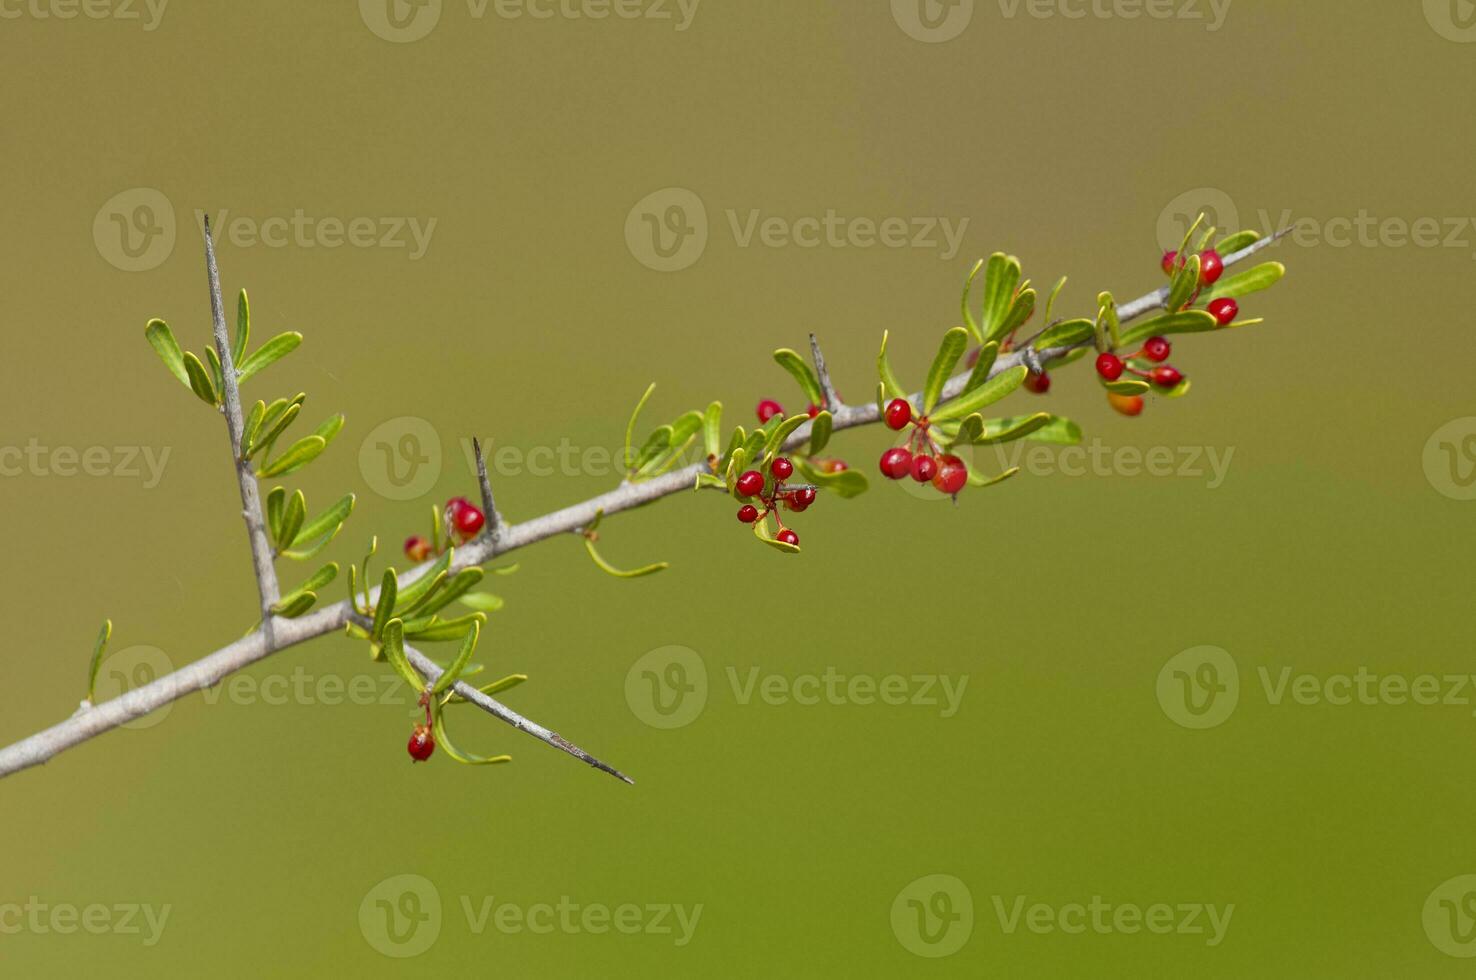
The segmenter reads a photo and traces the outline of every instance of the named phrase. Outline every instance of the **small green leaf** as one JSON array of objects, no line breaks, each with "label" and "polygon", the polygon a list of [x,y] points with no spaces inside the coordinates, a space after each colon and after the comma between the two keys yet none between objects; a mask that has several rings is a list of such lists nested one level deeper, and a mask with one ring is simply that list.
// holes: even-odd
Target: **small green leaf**
[{"label": "small green leaf", "polygon": [[442,584],[449,573],[454,554],[454,548],[447,548],[414,582],[404,585],[396,599],[395,612],[403,612],[412,609]]},{"label": "small green leaf", "polygon": [[929,415],[936,406],[941,395],[944,384],[952,374],[968,343],[968,333],[963,327],[955,327],[946,332],[928,373],[923,391],[922,414]]},{"label": "small green leaf", "polygon": [[1286,270],[1284,264],[1277,262],[1266,262],[1248,270],[1222,279],[1213,286],[1203,298],[1207,302],[1224,297],[1239,298],[1252,293],[1264,290],[1273,286],[1283,278]]},{"label": "small green leaf", "polygon": [[[990,420],[996,422],[1006,422],[1010,424],[999,426],[991,430],[989,423],[984,423],[982,429],[973,441],[978,444],[996,444],[1012,441],[1029,436],[1051,424],[1057,418],[1046,411],[1031,415],[1003,420]],[[971,419],[979,416],[970,416]]]},{"label": "small green leaf", "polygon": [[467,666],[476,647],[480,636],[480,623],[474,622],[465,637],[458,653],[451,665],[436,679],[431,691],[432,695],[436,696],[453,686]]},{"label": "small green leaf", "polygon": [[1001,328],[1001,336],[1009,336],[1030,319],[1034,312],[1038,293],[1034,289],[1026,288],[1023,284],[1012,300],[1009,311]]},{"label": "small green leaf", "polygon": [[443,621],[433,621],[425,625],[416,624],[415,628],[411,629],[410,625],[406,625],[406,635],[412,638],[430,642],[440,642],[457,640],[463,638],[469,629],[484,622],[486,618],[485,613],[477,612],[456,619]]},{"label": "small green leaf", "polygon": [[718,401],[712,401],[703,416],[704,449],[709,457],[716,458],[722,450],[721,439],[721,427],[722,403]]},{"label": "small green leaf", "polygon": [[[1047,423],[1026,433],[1026,437],[1032,441],[1063,445],[1075,445],[1082,441],[1082,433],[1080,427],[1068,418],[1053,416]],[[1033,416],[1016,416],[1012,417],[985,420],[983,433],[977,442],[988,444],[1010,441],[1003,436],[1028,422]]]},{"label": "small green leaf", "polygon": [[669,567],[669,562],[659,562],[631,570],[624,570],[618,569],[608,563],[599,553],[593,540],[586,536],[584,542],[588,553],[596,565],[603,571],[612,576],[619,578],[635,578],[642,577],[662,571]]},{"label": "small green leaf", "polygon": [[1171,313],[1183,310],[1193,299],[1200,289],[1201,261],[1199,254],[1194,254],[1182,265],[1177,267],[1169,288],[1169,293],[1164,307]]},{"label": "small green leaf", "polygon": [[302,615],[312,608],[317,599],[317,593],[310,591],[297,591],[274,604],[271,608],[273,614],[282,618],[293,619]]},{"label": "small green leaf", "polygon": [[999,340],[1010,330],[1009,317],[1021,276],[1021,267],[1018,258],[995,252],[986,264],[983,305],[979,324],[984,341]]},{"label": "small green leaf", "polygon": [[786,554],[797,554],[801,550],[798,546],[779,541],[770,534],[767,519],[754,521],[753,527],[755,536],[766,544]]},{"label": "small green leaf", "polygon": [[1078,318],[1060,322],[1046,329],[1032,344],[1035,350],[1040,351],[1058,347],[1072,347],[1085,342],[1094,336],[1095,328],[1093,321],[1083,318]]},{"label": "small green leaf", "polygon": [[823,392],[818,378],[810,366],[798,353],[791,349],[781,348],[773,352],[774,360],[795,378],[811,404],[824,405]]},{"label": "small green leaf", "polygon": [[652,381],[638,401],[630,417],[626,428],[625,437],[623,462],[628,470],[636,469],[632,446],[634,429],[640,413],[657,385]]},{"label": "small green leaf", "polygon": [[186,387],[191,387],[184,361],[183,354],[180,347],[166,322],[158,318],[149,320],[145,331],[146,339],[154,349],[168,370]]},{"label": "small green leaf", "polygon": [[266,465],[258,472],[258,476],[264,478],[272,478],[292,473],[307,465],[323,452],[327,442],[321,437],[316,435],[310,435],[295,443],[274,460]]},{"label": "small green leaf", "polygon": [[641,449],[637,454],[631,468],[633,472],[638,472],[644,467],[656,460],[660,455],[669,449],[674,431],[671,425],[663,425],[654,430],[647,438]]},{"label": "small green leaf", "polygon": [[286,607],[291,599],[301,593],[318,593],[335,579],[338,573],[338,563],[328,563],[322,567],[309,578],[281,600],[279,605]]},{"label": "small green leaf", "polygon": [[797,469],[806,482],[833,493],[843,498],[851,498],[865,492],[869,486],[866,476],[858,470],[849,469],[836,472],[823,472],[809,460],[797,457],[794,462]]},{"label": "small green leaf", "polygon": [[390,664],[405,681],[412,691],[422,692],[426,689],[424,680],[408,661],[404,649],[404,623],[398,619],[392,619],[385,624],[383,630],[383,650]]},{"label": "small green leaf", "polygon": [[[314,546],[318,551],[338,533],[344,522],[352,512],[357,498],[353,494],[348,494],[326,510],[302,526],[295,540],[308,543],[317,542]],[[283,552],[290,557],[299,558],[312,556],[296,552]]]},{"label": "small green leaf", "polygon": [[1054,305],[1065,285],[1067,281],[1067,276],[1061,276],[1054,285],[1048,296],[1044,317],[1048,324],[1051,320],[1051,316]]},{"label": "small green leaf", "polygon": [[485,577],[484,570],[474,567],[461,570],[455,575],[445,580],[444,584],[415,607],[416,616],[434,613],[460,598]]},{"label": "small green leaf", "polygon": [[907,394],[899,382],[891,366],[887,353],[887,347],[889,332],[884,331],[877,363],[880,380],[888,397],[895,397],[905,398]]},{"label": "small green leaf", "polygon": [[433,732],[436,740],[446,754],[456,762],[469,765],[488,765],[506,763],[512,761],[512,757],[506,754],[497,756],[487,757],[477,756],[465,753],[458,749],[449,738],[441,712],[438,708],[433,715]]},{"label": "small green leaf", "polygon": [[1217,252],[1223,257],[1228,257],[1259,241],[1262,236],[1258,230],[1243,230],[1220,241],[1215,247]]},{"label": "small green leaf", "polygon": [[1125,346],[1135,346],[1145,339],[1153,336],[1212,331],[1217,329],[1217,320],[1205,310],[1186,310],[1180,312],[1163,314],[1129,328],[1121,334],[1120,343]]},{"label": "small green leaf", "polygon": [[295,332],[286,332],[271,339],[243,360],[238,366],[238,383],[243,383],[257,373],[294,351],[302,342],[302,334]]},{"label": "small green leaf", "polygon": [[482,592],[470,592],[458,598],[461,603],[471,609],[483,612],[493,612],[501,610],[506,605],[502,598],[494,594]]},{"label": "small green leaf", "polygon": [[380,592],[375,608],[370,634],[376,638],[383,636],[386,627],[391,621],[397,598],[398,582],[394,568],[387,568],[383,575]]},{"label": "small green leaf", "polygon": [[1022,364],[1001,372],[974,390],[944,405],[932,414],[933,420],[941,420],[966,416],[1007,396],[1019,388],[1028,373],[1028,369]]},{"label": "small green leaf", "polygon": [[259,399],[252,407],[243,425],[241,445],[243,458],[250,458],[248,451],[256,437],[265,416],[266,404]]},{"label": "small green leaf", "polygon": [[[491,696],[520,685],[528,680],[528,675],[522,674],[511,674],[483,686],[476,688],[481,694]],[[447,697],[447,703],[466,703],[467,699],[454,692]]]},{"label": "small green leaf", "polygon": [[1136,379],[1120,379],[1114,382],[1108,382],[1102,379],[1102,386],[1110,393],[1125,396],[1133,396],[1140,395],[1148,391],[1150,387],[1148,382]]},{"label": "small green leaf", "polygon": [[345,416],[341,412],[325,420],[313,433],[324,439],[325,445],[331,443],[336,435],[341,431],[345,423]]},{"label": "small green leaf", "polygon": [[1097,330],[1109,340],[1109,349],[1116,349],[1121,346],[1121,323],[1118,315],[1115,301],[1111,293],[1103,291],[1098,297],[1099,309],[1097,320]]},{"label": "small green leaf", "polygon": [[295,541],[305,519],[305,494],[299,489],[293,493],[286,505],[276,537],[277,550],[280,551],[291,546]]},{"label": "small green leaf", "polygon": [[812,426],[809,439],[809,451],[811,455],[821,452],[830,440],[833,430],[833,416],[827,411],[820,411],[812,421]]},{"label": "small green leaf", "polygon": [[1182,397],[1187,394],[1190,388],[1190,379],[1184,377],[1180,383],[1171,389],[1167,389],[1155,387],[1156,392],[1163,397],[1170,398],[1177,398]]},{"label": "small green leaf", "polygon": [[191,352],[185,352],[183,356],[185,368],[191,390],[203,401],[213,407],[217,404],[218,397],[215,387],[207,370],[198,357]]},{"label": "small green leaf", "polygon": [[274,539],[279,538],[286,502],[286,491],[284,487],[279,486],[272,489],[268,494],[266,500],[266,515],[268,526]]},{"label": "small green leaf", "polygon": [[962,296],[961,311],[970,332],[976,342],[982,342],[984,338],[979,325],[971,313],[969,302],[970,295],[974,280],[985,264],[984,260],[980,258],[973,266],[966,280]]},{"label": "small green leaf", "polygon": [[774,431],[769,435],[764,448],[764,460],[780,452],[788,438],[810,418],[806,413],[792,416],[775,426]]},{"label": "small green leaf", "polygon": [[975,487],[986,487],[1001,483],[1021,472],[1018,466],[1009,469],[994,477],[986,477],[969,468],[968,484]]},{"label": "small green leaf", "polygon": [[249,340],[250,328],[250,320],[249,303],[246,291],[243,287],[238,296],[237,323],[236,335],[234,339],[232,358],[233,363],[239,365],[244,357]]},{"label": "small green leaf", "polygon": [[213,346],[205,347],[206,357],[205,361],[211,377],[213,390],[223,396],[225,390],[223,370],[219,356]]},{"label": "small green leaf", "polygon": [[106,619],[96,638],[90,663],[87,692],[87,700],[90,704],[95,701],[95,685],[103,657],[112,632],[112,621]]},{"label": "small green leaf", "polygon": [[961,394],[967,394],[975,390],[987,381],[999,351],[999,346],[998,342],[991,341],[980,348],[973,368]]},{"label": "small green leaf", "polygon": [[263,450],[273,445],[276,441],[295,420],[301,412],[302,403],[287,403],[275,419],[263,422],[262,430],[246,450],[246,458],[251,459]]}]

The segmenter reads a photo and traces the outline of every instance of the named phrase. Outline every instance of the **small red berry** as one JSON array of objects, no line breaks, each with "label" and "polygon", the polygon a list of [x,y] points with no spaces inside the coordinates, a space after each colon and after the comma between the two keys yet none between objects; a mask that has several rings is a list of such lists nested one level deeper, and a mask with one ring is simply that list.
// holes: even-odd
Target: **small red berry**
[{"label": "small red berry", "polygon": [[806,509],[816,501],[817,493],[815,489],[807,487],[794,492],[790,497],[790,501],[791,509],[798,512]]},{"label": "small red berry", "polygon": [[473,536],[481,530],[485,522],[485,516],[481,510],[471,504],[463,502],[463,505],[456,509],[453,519],[456,529],[463,535],[467,537]]},{"label": "small red berry", "polygon": [[919,454],[913,458],[911,473],[913,479],[920,484],[930,482],[937,473],[939,468],[936,460],[931,456]]},{"label": "small red berry", "polygon": [[457,515],[462,509],[472,506],[468,499],[464,497],[455,497],[448,500],[443,509],[447,519],[454,523]]},{"label": "small red berry", "polygon": [[1143,352],[1148,359],[1157,363],[1166,360],[1171,354],[1171,344],[1165,337],[1157,336],[1148,339],[1144,345]]},{"label": "small red berry", "polygon": [[414,535],[406,539],[404,546],[404,553],[411,561],[420,562],[427,560],[431,552],[431,542],[422,536]]},{"label": "small red berry", "polygon": [[771,472],[777,479],[782,480],[789,478],[794,473],[794,467],[792,463],[789,459],[782,457],[777,457],[772,462],[770,468]]},{"label": "small red berry", "polygon": [[934,488],[943,493],[951,495],[956,494],[967,484],[968,474],[966,465],[961,458],[955,455],[945,454],[939,458],[939,466],[938,471],[931,481]]},{"label": "small red berry", "polygon": [[1161,267],[1165,275],[1173,276],[1178,260],[1178,252],[1171,250],[1164,253],[1161,260]]},{"label": "small red berry", "polygon": [[1171,366],[1166,365],[1153,369],[1152,379],[1155,384],[1167,388],[1173,388],[1179,385],[1183,379],[1183,375],[1176,369]]},{"label": "small red berry", "polygon": [[1144,405],[1144,400],[1141,396],[1133,395],[1124,395],[1108,392],[1108,399],[1113,409],[1126,416],[1134,417],[1142,413]]},{"label": "small red berry", "polygon": [[912,406],[905,398],[895,398],[886,406],[885,415],[885,420],[888,427],[894,430],[902,430],[912,421]]},{"label": "small red berry", "polygon": [[1215,319],[1220,327],[1226,326],[1233,322],[1239,312],[1239,304],[1232,298],[1222,298],[1213,301],[1207,306],[1208,311]]},{"label": "small red berry", "polygon": [[1202,285],[1212,285],[1220,279],[1224,270],[1224,263],[1218,252],[1213,249],[1209,249],[1201,253],[1200,257],[1201,263],[1200,277]]},{"label": "small red berry", "polygon": [[774,417],[783,415],[784,411],[781,405],[775,401],[770,399],[766,399],[758,403],[756,410],[757,417],[762,425]]},{"label": "small red berry", "polygon": [[827,472],[832,473],[838,473],[848,470],[848,464],[843,460],[837,459],[830,462]]},{"label": "small red berry", "polygon": [[894,480],[901,479],[911,471],[913,461],[911,452],[903,447],[895,447],[884,452],[880,461],[880,469],[884,476]]},{"label": "small red berry", "polygon": [[763,475],[755,470],[749,470],[742,473],[736,482],[736,489],[740,496],[749,497],[757,495],[763,490],[765,481]]},{"label": "small red berry", "polygon": [[750,505],[744,505],[737,511],[737,517],[740,522],[747,524],[752,524],[758,520],[759,514],[757,507]]},{"label": "small red berry", "polygon": [[823,410],[821,406],[813,403],[811,403],[807,409],[808,418],[814,418]]},{"label": "small red berry", "polygon": [[799,543],[799,536],[792,530],[786,528],[780,531],[776,537],[777,540],[786,544],[797,547]]},{"label": "small red berry", "polygon": [[1026,389],[1036,394],[1045,394],[1049,391],[1051,384],[1051,378],[1047,372],[1036,373],[1029,372],[1023,384]]},{"label": "small red berry", "polygon": [[1114,354],[1105,352],[1098,356],[1095,365],[1097,371],[1100,376],[1109,382],[1118,380],[1123,373],[1125,367],[1123,361]]},{"label": "small red berry", "polygon": [[407,744],[407,750],[413,761],[425,761],[431,756],[435,748],[435,742],[430,727],[424,724],[417,724]]}]

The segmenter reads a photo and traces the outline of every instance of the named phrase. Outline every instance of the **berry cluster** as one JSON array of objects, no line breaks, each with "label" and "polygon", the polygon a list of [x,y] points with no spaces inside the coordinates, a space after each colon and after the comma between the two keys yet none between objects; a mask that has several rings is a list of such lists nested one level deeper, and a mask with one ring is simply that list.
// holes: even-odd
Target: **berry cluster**
[{"label": "berry cluster", "polygon": [[[1200,253],[1200,288],[1211,285],[1219,281],[1223,274],[1225,266],[1222,258],[1216,250],[1208,249]],[[1239,305],[1234,299],[1226,297],[1214,300],[1207,305],[1206,309],[1215,319],[1218,326],[1223,327],[1232,323],[1239,314]],[[1167,251],[1162,257],[1161,266],[1166,275],[1173,276],[1182,265],[1178,251]],[[1196,289],[1195,300],[1199,296]]]},{"label": "berry cluster", "polygon": [[[1171,391],[1183,382],[1184,375],[1174,367],[1163,363],[1170,355],[1172,347],[1167,338],[1156,336],[1148,339],[1138,351],[1123,358],[1111,352],[1100,353],[1094,365],[1099,376],[1107,382],[1116,382],[1126,373],[1132,374],[1165,391]],[[1109,392],[1109,404],[1122,415],[1135,416],[1141,413],[1144,399],[1138,395],[1126,395]]]},{"label": "berry cluster", "polygon": [[885,408],[884,417],[886,425],[895,431],[901,431],[911,426],[912,430],[905,445],[891,448],[884,452],[880,460],[880,470],[888,479],[899,480],[909,476],[918,483],[931,483],[936,490],[949,495],[956,495],[967,484],[968,474],[966,464],[958,456],[942,452],[933,437],[929,419],[925,416],[914,418],[912,405],[904,398],[895,398]]},{"label": "berry cluster", "polygon": [[[776,518],[779,528],[774,540],[797,547],[799,543],[799,535],[785,526],[779,512],[781,507],[795,513],[803,512],[813,504],[817,497],[817,488],[807,485],[789,485],[785,483],[794,473],[794,464],[786,457],[777,457],[770,463],[768,479],[760,470],[746,470],[736,479],[735,490],[741,498],[758,500],[758,504],[746,503],[738,510],[737,517],[740,522],[751,525],[766,519],[772,513]],[[843,470],[846,464],[834,460]]]},{"label": "berry cluster", "polygon": [[[458,496],[448,500],[442,512],[446,534],[457,544],[461,544],[475,537],[485,527],[485,514],[465,497]],[[433,554],[439,554],[440,548],[430,539],[420,535],[412,535],[404,541],[404,555],[416,563],[428,560]],[[439,533],[434,537],[439,542]]]}]

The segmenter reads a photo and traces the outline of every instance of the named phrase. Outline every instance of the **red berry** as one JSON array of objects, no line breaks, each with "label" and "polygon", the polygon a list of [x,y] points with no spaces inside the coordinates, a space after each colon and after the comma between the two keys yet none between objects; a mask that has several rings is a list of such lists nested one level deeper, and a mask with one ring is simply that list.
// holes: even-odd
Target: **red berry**
[{"label": "red berry", "polygon": [[1141,396],[1133,395],[1124,395],[1108,392],[1108,399],[1113,409],[1126,416],[1135,417],[1142,412],[1144,405],[1144,400]]},{"label": "red berry", "polygon": [[1153,369],[1152,378],[1154,383],[1166,388],[1173,388],[1179,385],[1183,379],[1183,375],[1176,369],[1171,366],[1166,365]]},{"label": "red berry", "polygon": [[431,552],[431,542],[422,536],[414,535],[406,539],[404,546],[404,552],[407,558],[416,562],[426,561]]},{"label": "red berry", "polygon": [[473,536],[481,530],[485,522],[485,516],[481,510],[468,503],[463,503],[463,505],[456,509],[453,519],[456,529],[463,535],[467,537]]},{"label": "red berry", "polygon": [[1173,250],[1164,252],[1161,261],[1161,268],[1165,274],[1171,276],[1174,274],[1178,259],[1178,252]]},{"label": "red berry", "polygon": [[827,472],[832,473],[838,473],[848,470],[848,464],[843,460],[837,459],[830,461]]},{"label": "red berry", "polygon": [[736,489],[740,496],[749,497],[757,495],[763,490],[765,482],[763,475],[755,470],[749,470],[742,473],[736,482]]},{"label": "red berry", "polygon": [[919,454],[913,458],[911,473],[913,479],[919,483],[926,483],[932,480],[937,473],[939,468],[936,460],[931,456]]},{"label": "red berry", "polygon": [[408,742],[407,749],[413,761],[425,761],[431,756],[435,748],[435,741],[429,726],[419,723],[415,728]]},{"label": "red berry", "polygon": [[1032,372],[1028,373],[1023,385],[1026,389],[1036,394],[1044,394],[1049,391],[1051,384],[1051,378],[1047,372],[1042,372],[1038,374]]},{"label": "red berry", "polygon": [[1171,352],[1171,344],[1165,337],[1156,336],[1148,339],[1144,345],[1143,350],[1146,357],[1155,362],[1161,362],[1167,359]]},{"label": "red berry", "polygon": [[750,505],[744,505],[737,511],[737,517],[740,522],[747,524],[752,524],[758,520],[759,514],[757,507]]},{"label": "red berry", "polygon": [[454,497],[447,501],[443,509],[447,519],[454,523],[457,514],[463,509],[472,506],[468,499],[464,497]]},{"label": "red berry", "polygon": [[774,417],[783,415],[784,411],[781,405],[775,401],[770,399],[766,399],[758,403],[756,410],[757,416],[761,424],[766,423]]},{"label": "red berry", "polygon": [[1209,249],[1201,253],[1200,257],[1201,263],[1200,277],[1202,285],[1212,285],[1220,279],[1224,270],[1224,263],[1218,252],[1213,249]]},{"label": "red berry", "polygon": [[885,451],[880,460],[880,468],[883,475],[890,479],[901,479],[911,471],[912,463],[912,455],[906,448],[896,447]]},{"label": "red berry", "polygon": [[808,418],[814,418],[823,410],[821,406],[813,403],[811,403],[807,409]]},{"label": "red berry", "polygon": [[771,472],[777,479],[782,480],[789,478],[794,473],[794,468],[792,463],[789,459],[782,457],[777,457],[772,462],[770,468]]},{"label": "red berry", "polygon": [[797,547],[799,543],[799,536],[792,530],[786,528],[780,531],[776,537],[777,540],[786,544]]},{"label": "red berry", "polygon": [[789,499],[791,509],[797,512],[805,510],[816,500],[817,494],[815,489],[807,487],[794,492]]},{"label": "red berry", "polygon": [[946,454],[939,458],[939,466],[938,471],[931,481],[934,488],[943,493],[951,495],[956,494],[966,485],[968,476],[966,465],[962,459],[956,455]]},{"label": "red berry", "polygon": [[1218,325],[1222,327],[1231,323],[1239,313],[1238,303],[1232,298],[1222,298],[1212,301],[1208,306],[1208,311],[1215,319]]},{"label": "red berry", "polygon": [[1104,352],[1097,357],[1095,365],[1098,374],[1109,382],[1118,380],[1124,372],[1124,365],[1121,359],[1114,354]]},{"label": "red berry", "polygon": [[912,405],[904,398],[895,398],[886,406],[885,415],[886,426],[894,430],[902,430],[912,421]]}]

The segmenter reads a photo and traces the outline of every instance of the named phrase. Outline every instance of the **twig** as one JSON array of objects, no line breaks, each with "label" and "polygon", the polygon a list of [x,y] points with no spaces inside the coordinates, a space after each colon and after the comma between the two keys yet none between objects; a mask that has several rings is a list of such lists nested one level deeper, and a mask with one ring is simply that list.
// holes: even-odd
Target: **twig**
[{"label": "twig", "polygon": [[485,534],[488,538],[495,540],[500,533],[502,523],[501,516],[496,507],[484,457],[478,438],[472,437],[476,470],[486,523]]},{"label": "twig", "polygon": [[833,414],[841,407],[842,403],[832,383],[825,360],[821,351],[815,334],[811,332],[809,337],[813,362],[822,391],[824,402],[824,407]]},{"label": "twig", "polygon": [[[343,629],[353,612],[348,602],[342,601],[294,619],[276,619],[272,645],[257,631],[187,666],[0,750],[0,777],[46,762],[64,750],[144,715],[169,702],[219,682],[224,677],[287,647]],[[492,558],[587,525],[599,510],[607,516],[637,507],[676,493],[690,492],[699,473],[711,472],[703,461],[646,481],[625,484],[586,501],[521,523],[506,525],[495,539],[484,535],[456,552],[453,570],[486,563]],[[878,422],[880,412],[874,402],[838,407],[832,426],[836,431]],[[1126,322],[1162,307],[1168,290],[1159,289],[1118,307],[1119,320]],[[1287,233],[1283,230],[1223,259],[1226,266],[1237,264],[1266,248]],[[1023,362],[1022,351],[1000,355],[991,369],[991,377]],[[943,399],[956,398],[967,382],[968,372],[952,377],[943,388]],[[401,587],[419,579],[432,565],[425,563],[400,575]],[[808,436],[808,422],[787,439],[786,448],[799,447]],[[1038,352],[1044,362],[1063,356],[1076,347],[1068,346]],[[373,588],[371,603],[379,592]]]}]

